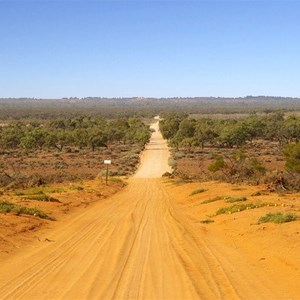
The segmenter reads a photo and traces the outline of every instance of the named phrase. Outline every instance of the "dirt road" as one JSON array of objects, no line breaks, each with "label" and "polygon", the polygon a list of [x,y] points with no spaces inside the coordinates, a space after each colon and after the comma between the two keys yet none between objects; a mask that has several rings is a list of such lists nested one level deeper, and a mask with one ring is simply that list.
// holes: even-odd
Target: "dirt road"
[{"label": "dirt road", "polygon": [[214,299],[280,299],[284,298],[262,272],[251,269],[249,264],[233,249],[222,247],[222,243],[206,241],[195,225],[173,202],[161,178],[162,173],[169,170],[167,162],[169,153],[166,143],[157,131],[158,127],[156,123],[153,127],[156,131],[153,135],[151,141],[143,155],[141,165],[135,176],[129,180],[128,186],[119,194],[95,204],[66,222],[48,235],[49,243],[33,245],[22,253],[1,264],[0,273],[0,299],[6,299]]}]

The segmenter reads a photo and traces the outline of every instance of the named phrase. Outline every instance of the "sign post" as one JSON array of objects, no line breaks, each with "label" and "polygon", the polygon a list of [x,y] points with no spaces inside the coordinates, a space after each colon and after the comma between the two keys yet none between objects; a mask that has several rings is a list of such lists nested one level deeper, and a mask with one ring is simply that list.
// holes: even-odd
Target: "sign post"
[{"label": "sign post", "polygon": [[104,160],[104,164],[106,165],[106,186],[108,182],[108,167],[111,163],[111,160]]}]

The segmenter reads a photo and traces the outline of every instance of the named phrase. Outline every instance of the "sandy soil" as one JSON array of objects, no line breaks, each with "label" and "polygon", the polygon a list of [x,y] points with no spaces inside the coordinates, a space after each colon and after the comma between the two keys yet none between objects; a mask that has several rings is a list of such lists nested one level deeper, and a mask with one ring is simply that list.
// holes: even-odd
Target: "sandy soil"
[{"label": "sandy soil", "polygon": [[[241,299],[298,299],[300,294],[299,281],[299,271],[300,263],[296,252],[299,246],[299,222],[280,225],[251,225],[266,208],[229,215],[214,216],[215,222],[211,224],[202,224],[198,222],[215,211],[220,204],[218,201],[207,205],[196,205],[201,201],[217,195],[225,196],[250,195],[258,188],[240,187],[217,183],[204,183],[200,185],[208,191],[194,196],[189,196],[194,189],[199,188],[200,183],[177,185],[159,177],[169,169],[167,163],[169,151],[160,134],[156,132],[143,155],[139,170],[123,191],[103,201],[96,202],[47,232],[48,243],[33,242],[29,247],[16,255],[1,261],[0,278],[0,299]],[[299,198],[295,203],[294,210],[298,207]],[[281,199],[289,203],[293,199]],[[153,128],[157,130],[157,123]]]}]

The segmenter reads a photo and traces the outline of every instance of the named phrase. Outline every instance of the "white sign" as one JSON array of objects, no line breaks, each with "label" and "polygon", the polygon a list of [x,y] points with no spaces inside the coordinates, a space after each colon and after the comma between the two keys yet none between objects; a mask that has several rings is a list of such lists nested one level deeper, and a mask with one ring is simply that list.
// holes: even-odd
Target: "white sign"
[{"label": "white sign", "polygon": [[104,164],[111,164],[111,160],[104,160]]}]

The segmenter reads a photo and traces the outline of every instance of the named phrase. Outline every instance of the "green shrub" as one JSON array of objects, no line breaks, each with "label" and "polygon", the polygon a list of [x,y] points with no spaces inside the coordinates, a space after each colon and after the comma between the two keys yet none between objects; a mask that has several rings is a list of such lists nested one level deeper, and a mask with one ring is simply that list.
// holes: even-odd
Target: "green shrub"
[{"label": "green shrub", "polygon": [[252,203],[248,204],[236,204],[228,207],[220,208],[220,209],[216,211],[215,215],[224,214],[229,214],[238,212],[250,209],[261,208],[259,207],[270,206],[276,206],[272,203]]},{"label": "green shrub", "polygon": [[70,190],[76,190],[81,191],[85,189],[81,186],[77,185],[71,185],[70,188]]},{"label": "green shrub", "polygon": [[35,195],[39,195],[47,193],[60,193],[64,192],[64,189],[62,188],[55,188],[40,186],[42,187],[38,187],[24,190],[17,191],[16,194],[18,196]]},{"label": "green shrub", "polygon": [[214,198],[202,201],[201,204],[206,204],[217,201],[222,200],[225,198],[222,196],[217,196],[215,197]]},{"label": "green shrub", "polygon": [[210,219],[207,219],[200,221],[200,223],[205,224],[209,224],[214,222],[214,220]]},{"label": "green shrub", "polygon": [[261,190],[256,192],[255,191],[252,195],[251,193],[251,196],[256,196],[267,195],[271,193],[268,191]]},{"label": "green shrub", "polygon": [[286,160],[286,168],[291,171],[293,171],[297,173],[300,173],[300,143],[295,143],[297,144],[290,144],[286,146],[283,152],[284,155]]},{"label": "green shrub", "polygon": [[190,196],[205,192],[206,190],[207,192],[207,189],[199,188],[201,189],[194,190],[190,195]]},{"label": "green shrub", "polygon": [[268,214],[260,218],[259,217],[258,223],[264,223],[268,222],[279,223],[284,223],[293,221],[297,220],[298,217],[294,214],[286,213],[287,214],[279,213],[268,213]]},{"label": "green shrub", "polygon": [[8,213],[13,212],[17,214],[17,215],[24,214],[29,215],[33,215],[43,219],[54,220],[56,220],[54,218],[35,208],[31,208],[18,205],[12,203],[7,201],[0,200],[0,213]]},{"label": "green shrub", "polygon": [[248,199],[245,197],[237,197],[239,198],[233,197],[226,197],[225,200],[226,202],[231,203],[245,201]]},{"label": "green shrub", "polygon": [[61,202],[59,200],[53,197],[48,195],[45,193],[46,191],[51,192],[61,192],[64,190],[62,189],[57,189],[42,187],[37,187],[39,188],[34,188],[21,191],[17,191],[15,195],[20,196],[24,199],[40,201],[59,202]]},{"label": "green shrub", "polygon": [[177,166],[177,162],[173,159],[175,158],[169,157],[168,161],[168,165],[172,168],[175,169]]},{"label": "green shrub", "polygon": [[50,196],[43,193],[39,193],[41,194],[33,195],[22,196],[23,199],[39,201],[43,201],[56,202],[60,202],[59,200],[55,198]]},{"label": "green shrub", "polygon": [[120,178],[118,177],[111,177],[107,179],[109,180],[108,181],[119,184],[123,186],[127,185],[127,182],[126,182]]}]

